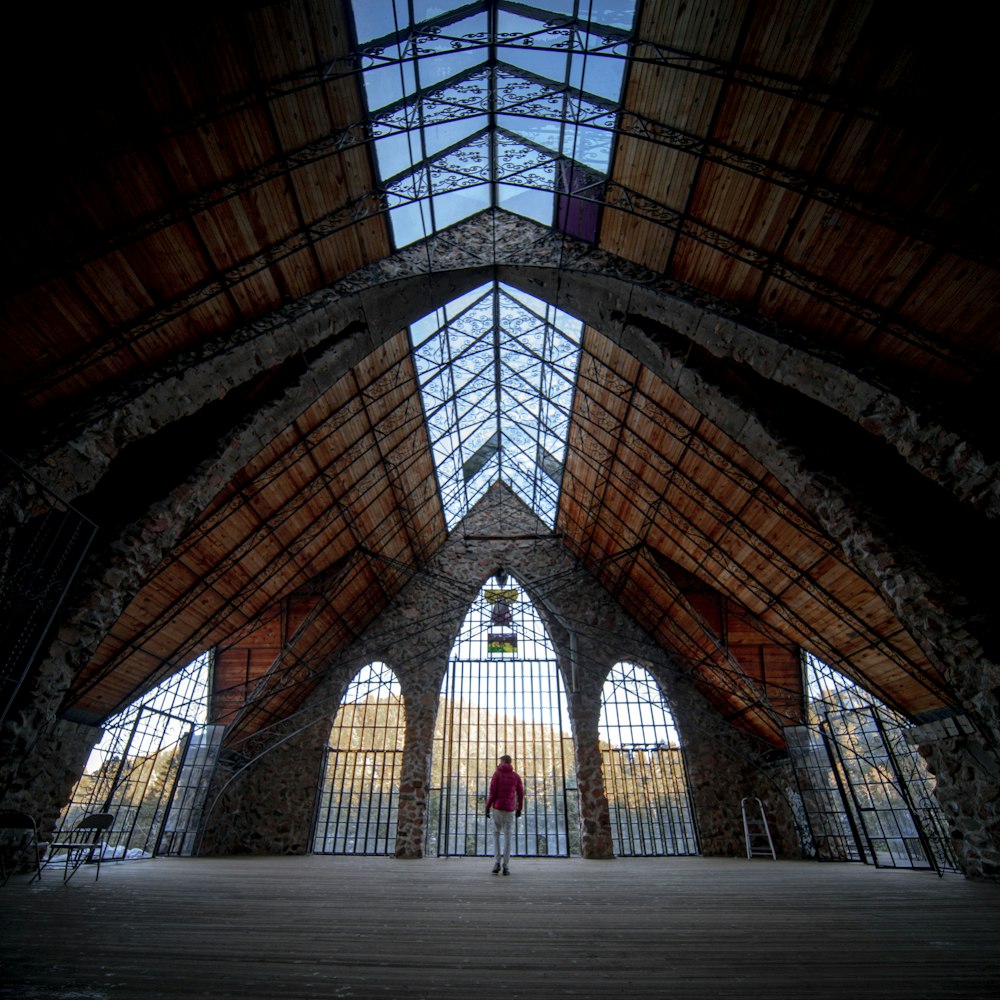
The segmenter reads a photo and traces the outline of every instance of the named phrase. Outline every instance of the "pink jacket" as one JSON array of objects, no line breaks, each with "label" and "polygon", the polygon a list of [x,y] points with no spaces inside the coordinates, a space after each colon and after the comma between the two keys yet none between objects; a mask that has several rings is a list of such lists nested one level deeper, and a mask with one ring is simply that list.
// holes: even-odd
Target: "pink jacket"
[{"label": "pink jacket", "polygon": [[501,763],[493,774],[490,782],[489,793],[486,804],[486,809],[494,808],[503,811],[513,811],[523,809],[524,791],[522,780],[510,763]]}]

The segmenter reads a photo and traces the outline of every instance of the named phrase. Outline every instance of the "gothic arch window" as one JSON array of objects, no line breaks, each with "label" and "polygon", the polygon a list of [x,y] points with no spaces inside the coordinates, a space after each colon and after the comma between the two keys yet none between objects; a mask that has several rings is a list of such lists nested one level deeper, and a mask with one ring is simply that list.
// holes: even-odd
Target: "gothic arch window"
[{"label": "gothic arch window", "polygon": [[683,753],[671,715],[654,678],[644,667],[621,661],[612,668],[603,686],[599,730],[605,788],[609,804],[615,854],[626,856],[691,855],[698,853],[694,816],[689,795]]},{"label": "gothic arch window", "polygon": [[501,754],[509,753],[525,784],[526,800],[523,816],[516,822],[515,854],[522,856],[562,856],[579,853],[579,810],[575,780],[573,745],[564,687],[554,649],[535,607],[517,581],[500,573],[487,581],[467,613],[451,654],[441,691],[435,732],[426,854],[480,856],[493,853],[484,807],[489,781]]},{"label": "gothic arch window", "polygon": [[313,847],[315,853],[373,855],[394,854],[398,814],[398,789],[405,737],[404,707],[399,683],[393,671],[384,663],[376,661],[363,667],[351,681],[338,709],[328,741],[322,786],[318,806]]}]

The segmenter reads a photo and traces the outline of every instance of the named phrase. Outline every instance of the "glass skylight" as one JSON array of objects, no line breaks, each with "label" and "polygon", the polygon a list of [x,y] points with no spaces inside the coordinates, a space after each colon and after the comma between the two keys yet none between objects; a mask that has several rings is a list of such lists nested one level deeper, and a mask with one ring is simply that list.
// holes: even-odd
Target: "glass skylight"
[{"label": "glass skylight", "polygon": [[[600,206],[608,172],[637,0],[539,0],[535,4],[496,0],[353,0],[355,31],[378,180],[384,192],[395,246],[404,247],[488,208],[498,207],[591,242],[596,238]],[[501,478],[552,528],[558,502],[582,325],[558,310],[503,284],[488,284],[423,318],[410,331],[448,528],[453,528],[490,485]]]},{"label": "glass skylight", "polygon": [[602,183],[610,168],[614,130],[636,0],[542,0],[534,5],[487,0],[465,4],[448,0],[352,0],[363,82],[373,134],[378,177],[386,193],[394,241],[401,248],[488,207],[500,207],[591,241],[595,238]]},{"label": "glass skylight", "polygon": [[501,283],[487,283],[421,319],[409,328],[448,529],[454,527],[493,482],[503,479],[550,528],[554,524],[564,460],[572,396],[578,365],[582,323],[541,300]]}]

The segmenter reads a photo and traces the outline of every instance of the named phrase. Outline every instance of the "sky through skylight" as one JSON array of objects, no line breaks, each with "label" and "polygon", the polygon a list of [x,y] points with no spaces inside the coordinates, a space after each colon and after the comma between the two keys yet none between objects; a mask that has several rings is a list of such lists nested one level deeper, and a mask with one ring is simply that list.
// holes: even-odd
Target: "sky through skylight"
[{"label": "sky through skylight", "polygon": [[[635,12],[635,0],[542,0],[533,4],[486,0],[467,4],[446,0],[354,0],[354,21],[378,181],[384,193],[394,242],[399,249],[489,208],[501,208],[591,242],[596,237],[603,186],[610,169],[615,128]],[[552,528],[556,517],[582,324],[538,299],[496,282],[474,290],[412,325],[411,337],[448,529],[453,528],[494,481],[503,480]]]},{"label": "sky through skylight", "polygon": [[373,134],[376,169],[387,198],[392,234],[399,248],[490,207],[500,207],[589,240],[594,240],[603,180],[610,168],[615,120],[620,102],[635,0],[544,0],[535,4],[484,2],[463,4],[441,0],[355,0],[353,5],[364,91]]},{"label": "sky through skylight", "polygon": [[561,482],[572,397],[578,365],[582,323],[537,298],[501,283],[486,283],[411,325],[412,345],[448,528],[453,528],[492,483],[502,478],[549,527],[553,527]]}]

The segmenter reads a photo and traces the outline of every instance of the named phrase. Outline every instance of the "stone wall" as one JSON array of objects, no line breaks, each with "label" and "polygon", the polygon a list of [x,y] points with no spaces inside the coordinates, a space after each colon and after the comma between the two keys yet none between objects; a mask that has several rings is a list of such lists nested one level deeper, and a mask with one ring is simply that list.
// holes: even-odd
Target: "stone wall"
[{"label": "stone wall", "polygon": [[590,859],[613,856],[611,832],[597,737],[601,690],[609,669],[623,658],[650,668],[668,700],[687,755],[702,850],[706,854],[744,855],[740,799],[745,794],[763,799],[781,856],[802,856],[788,799],[789,775],[771,762],[771,748],[753,743],[727,724],[679,673],[666,655],[573,559],[559,540],[504,486],[494,486],[476,506],[462,526],[357,641],[330,665],[324,680],[295,718],[274,732],[224,778],[229,783],[211,815],[204,850],[224,852],[301,853],[307,851],[329,730],[349,681],[362,666],[376,660],[387,662],[399,679],[406,710],[406,739],[401,777],[397,856],[416,859],[423,855],[435,714],[451,648],[468,608],[484,582],[501,567],[525,589],[541,615],[555,647],[566,690],[574,738],[580,805],[581,853]]},{"label": "stone wall", "polygon": [[971,876],[1000,883],[1000,800],[1000,767],[996,754],[988,748],[983,737],[965,716],[942,719],[910,730],[906,736],[918,749],[935,778],[935,795],[949,826],[952,847],[963,870]]},{"label": "stone wall", "polygon": [[37,742],[46,749],[44,753],[28,753],[12,762],[5,775],[6,783],[0,808],[26,812],[36,818],[41,839],[50,839],[57,825],[59,816],[69,801],[73,789],[82,774],[91,751],[104,734],[100,728],[64,720],[53,720],[36,737]]},{"label": "stone wall", "polygon": [[[63,784],[45,762],[76,759],[54,725],[72,680],[96,650],[144,580],[214,495],[307,401],[415,316],[483,279],[496,276],[567,307],[632,353],[743,446],[789,489],[876,588],[943,675],[977,728],[976,749],[946,741],[926,751],[969,875],[991,877],[1000,848],[1000,832],[988,819],[996,810],[996,792],[988,777],[1000,767],[1000,664],[981,640],[982,625],[965,605],[974,587],[948,584],[886,531],[884,523],[827,470],[818,449],[801,452],[782,427],[762,424],[760,410],[726,393],[692,362],[696,349],[817,402],[872,435],[959,502],[995,521],[1000,495],[997,463],[906,398],[905,386],[890,390],[850,371],[836,357],[821,357],[786,331],[638,269],[595,248],[574,244],[500,214],[465,223],[469,245],[477,245],[476,225],[505,226],[501,256],[486,265],[447,253],[447,238],[430,254],[425,247],[408,248],[215,344],[208,345],[80,414],[77,429],[24,461],[39,481],[70,501],[92,492],[127,447],[201,411],[218,398],[220,386],[239,386],[309,348],[310,366],[304,379],[211,444],[197,469],[89,560],[83,579],[33,677],[27,706],[0,731],[0,784],[49,819]],[[706,849],[728,850],[730,832],[716,839],[733,807],[714,774],[720,747],[726,747],[726,769],[743,768],[724,737],[704,736],[705,750],[696,749],[689,723],[677,720],[689,747]],[[415,721],[407,751],[406,814],[410,819],[400,841],[414,851],[422,806],[425,742]],[[578,767],[590,811],[585,831],[589,852],[605,854],[599,789],[588,737],[578,740]],[[782,800],[795,801],[787,780],[754,764],[732,784],[735,789],[758,783],[779,814]],[[434,647],[426,675],[406,669],[409,705],[427,707],[441,649]],[[592,726],[593,706],[581,688],[570,705],[581,736]],[[668,665],[662,683],[673,703],[679,700],[683,681]],[[4,483],[5,504],[30,509],[23,489]],[[663,653],[647,648],[639,636],[634,656],[651,664],[665,662]],[[494,568],[469,562],[460,571],[478,584]],[[240,770],[228,788],[247,787],[255,781],[256,765]],[[596,678],[609,666],[607,650],[599,650],[588,668]],[[303,841],[284,831],[273,843],[297,850]],[[282,806],[311,816],[299,793]],[[331,678],[349,670],[347,655],[330,666]],[[501,556],[498,547],[480,546],[484,563]],[[18,776],[23,765],[39,776],[29,787]],[[792,844],[794,824],[774,816]],[[739,750],[755,761],[761,749],[747,745]],[[525,579],[537,579],[526,550]],[[313,758],[306,753],[296,767],[308,770]],[[264,784],[260,797],[276,793]]]}]

